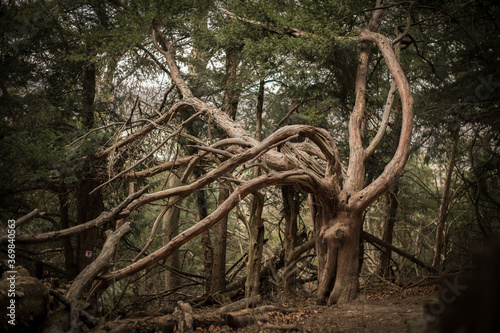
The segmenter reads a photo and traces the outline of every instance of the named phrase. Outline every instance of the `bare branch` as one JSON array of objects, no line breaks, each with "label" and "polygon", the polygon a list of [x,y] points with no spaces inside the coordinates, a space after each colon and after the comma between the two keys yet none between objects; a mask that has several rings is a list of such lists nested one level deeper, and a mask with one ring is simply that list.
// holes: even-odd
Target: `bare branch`
[{"label": "bare branch", "polygon": [[[201,159],[205,157],[210,152],[206,151],[203,151],[205,152],[202,152],[197,156],[193,158],[184,173],[181,178],[181,182],[186,183],[189,176],[194,168],[199,162]],[[224,139],[210,146],[209,148],[215,149],[219,147],[222,147],[228,145],[232,145],[249,146],[249,144],[245,141],[241,139],[237,138],[231,138],[227,139]]]},{"label": "bare branch", "polygon": [[397,85],[402,105],[402,122],[401,133],[397,149],[392,159],[387,165],[383,172],[378,178],[365,188],[357,193],[351,202],[353,208],[360,209],[364,209],[386,190],[399,176],[402,172],[409,156],[413,122],[413,99],[408,82],[392,47],[392,43],[382,35],[364,30],[362,33],[362,38],[376,43],[383,55],[387,65]]},{"label": "bare branch", "polygon": [[[122,214],[126,216],[139,207],[151,202],[167,198],[176,195],[183,197],[187,196],[216,180],[221,176],[233,170],[238,166],[269,150],[275,144],[281,142],[286,142],[286,140],[296,136],[302,136],[307,137],[314,142],[320,142],[320,135],[324,130],[318,129],[311,126],[301,125],[293,125],[284,127],[273,133],[259,144],[234,156],[222,163],[216,168],[194,182],[190,184],[145,195],[131,203]],[[331,192],[336,190],[326,186],[322,190],[330,194],[328,196],[336,196]],[[326,149],[323,152],[327,154],[329,153]],[[284,164],[281,161],[280,165]]]},{"label": "bare branch", "polygon": [[110,232],[106,240],[98,257],[79,274],[74,280],[66,294],[66,298],[70,300],[77,299],[82,295],[84,289],[100,272],[108,267],[110,261],[113,257],[117,246],[120,240],[126,233],[130,231],[130,221],[121,226],[116,232]]},{"label": "bare branch", "polygon": [[284,34],[288,35],[292,37],[296,37],[311,36],[318,37],[317,35],[297,29],[292,27],[282,28],[281,29],[266,23],[261,22],[253,20],[243,18],[223,8],[218,8],[219,11],[224,14],[231,18],[262,27],[274,33]]},{"label": "bare branch", "polygon": [[137,171],[133,171],[126,173],[121,176],[122,178],[133,179],[137,179],[154,176],[159,173],[166,171],[170,171],[177,168],[189,163],[198,156],[187,156],[189,157],[184,157],[176,159],[173,161],[166,162],[154,167],[145,170]]},{"label": "bare branch", "polygon": [[175,131],[168,135],[166,139],[156,147],[153,149],[145,156],[131,166],[126,169],[122,171],[112,178],[104,183],[93,189],[89,194],[91,195],[100,189],[114,181],[130,171],[149,158],[157,151],[162,147],[173,137],[180,133],[181,130],[191,121],[197,117],[201,113],[196,113],[183,122]]},{"label": "bare branch", "polygon": [[379,129],[378,129],[377,133],[370,144],[365,151],[365,159],[372,155],[376,149],[382,141],[388,125],[391,111],[393,105],[394,99],[396,92],[396,81],[392,80],[390,89],[387,98],[384,111]]},{"label": "bare branch", "polygon": [[[193,97],[193,95],[191,91],[185,82],[182,78],[179,70],[175,62],[173,54],[172,47],[171,43],[167,40],[165,35],[153,28],[152,33],[153,39],[153,43],[156,49],[164,55],[166,59],[168,66],[170,70],[170,75],[173,81],[177,87],[180,91],[184,99],[187,99]],[[157,36],[158,33],[159,41],[160,45],[158,45]]]},{"label": "bare branch", "polygon": [[15,228],[17,228],[22,225],[39,216],[42,214],[44,214],[38,209],[34,209],[34,210],[26,215],[23,216],[16,220],[15,224]]},{"label": "bare branch", "polygon": [[[16,243],[27,243],[32,244],[41,243],[60,240],[61,239],[67,238],[80,233],[86,230],[99,227],[109,222],[114,221],[122,210],[134,200],[142,195],[148,188],[148,185],[146,187],[132,194],[116,207],[109,212],[102,212],[99,217],[82,224],[69,228],[41,234],[20,234],[16,236]],[[0,245],[7,243],[8,237],[3,235],[0,239]]]},{"label": "bare branch", "polygon": [[[218,222],[230,211],[245,197],[251,193],[266,187],[278,185],[293,184],[300,182],[313,181],[307,171],[294,169],[289,171],[274,172],[258,177],[246,182],[240,186],[211,214],[193,226],[176,236],[166,245],[142,259],[132,264],[125,268],[104,276],[103,281],[104,285],[108,285],[114,281],[117,281],[134,274],[139,271],[148,267],[155,263],[168,257],[181,246],[196,236],[207,230]],[[315,188],[318,184],[310,184],[311,188]],[[306,178],[298,179],[297,176]]]},{"label": "bare branch", "polygon": [[189,104],[184,101],[180,101],[171,107],[169,111],[151,123],[140,130],[128,136],[127,137],[93,156],[97,159],[108,156],[112,152],[146,135],[158,126],[162,124],[170,121],[177,111],[181,110],[185,107],[189,107]]}]

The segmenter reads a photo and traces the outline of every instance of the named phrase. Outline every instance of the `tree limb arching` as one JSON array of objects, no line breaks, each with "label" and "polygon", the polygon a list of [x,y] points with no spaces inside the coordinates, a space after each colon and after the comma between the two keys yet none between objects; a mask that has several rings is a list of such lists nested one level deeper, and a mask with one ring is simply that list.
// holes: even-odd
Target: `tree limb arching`
[{"label": "tree limb arching", "polygon": [[[216,180],[221,176],[246,162],[267,151],[276,143],[285,142],[293,136],[297,135],[309,138],[314,142],[318,142],[324,149],[324,154],[330,154],[333,150],[327,151],[326,147],[322,138],[322,134],[327,131],[304,125],[290,125],[282,128],[273,133],[260,143],[255,146],[236,155],[222,163],[215,169],[190,184],[181,186],[173,189],[168,189],[161,191],[144,195],[132,202],[124,211],[121,217],[126,217],[134,210],[146,204],[173,196],[185,197],[191,194]],[[318,185],[324,193],[328,193],[328,197],[334,198],[339,193],[335,193],[336,189],[330,185],[331,178],[324,180],[318,180]],[[334,164],[340,166],[340,161]],[[340,173],[339,166],[336,172]]]},{"label": "tree limb arching", "polygon": [[[153,35],[155,47],[166,57],[167,63],[171,73],[172,80],[181,92],[183,97],[183,101],[193,107],[197,112],[201,112],[215,121],[221,129],[223,129],[229,137],[242,139],[250,145],[255,146],[259,144],[259,141],[249,134],[237,123],[230,118],[226,113],[219,109],[206,103],[199,99],[194,97],[191,91],[181,75],[178,67],[176,63],[169,43],[164,34],[160,33],[153,29]],[[316,143],[326,156],[334,156],[335,158],[330,161],[331,168],[327,168],[332,172],[337,173],[341,168],[337,149],[333,139],[329,133],[322,129],[318,129],[323,139],[317,136],[316,141],[311,138],[310,139]],[[289,170],[298,166],[291,160],[286,158],[280,153],[274,150],[270,150],[265,155],[265,160],[268,165],[277,170]],[[324,144],[325,139],[331,147],[327,151],[323,151],[326,147]]]},{"label": "tree limb arching", "polygon": [[361,210],[366,208],[377,198],[400,176],[409,157],[413,123],[413,98],[411,93],[410,86],[397,59],[390,40],[378,33],[371,32],[364,30],[360,38],[375,42],[380,49],[383,55],[387,65],[397,85],[402,105],[402,123],[401,132],[397,149],[392,159],[387,165],[381,175],[370,184],[356,194],[351,202],[351,208],[355,208]]},{"label": "tree limb arching", "polygon": [[317,182],[321,180],[305,170],[295,169],[293,170],[278,172],[272,172],[248,181],[239,186],[228,198],[224,203],[218,206],[217,209],[208,216],[174,238],[166,245],[142,259],[124,268],[104,276],[102,280],[105,286],[111,283],[127,277],[167,257],[185,243],[208,229],[214,225],[228,213],[245,197],[253,192],[263,188],[277,185],[294,184],[300,183],[301,185],[309,187],[312,192],[319,188]]},{"label": "tree limb arching", "polygon": [[396,93],[396,81],[392,80],[390,89],[387,98],[379,129],[367,148],[365,150],[365,158],[369,157],[374,153],[376,149],[381,143],[386,131],[389,121],[390,115],[394,100],[394,97]]}]

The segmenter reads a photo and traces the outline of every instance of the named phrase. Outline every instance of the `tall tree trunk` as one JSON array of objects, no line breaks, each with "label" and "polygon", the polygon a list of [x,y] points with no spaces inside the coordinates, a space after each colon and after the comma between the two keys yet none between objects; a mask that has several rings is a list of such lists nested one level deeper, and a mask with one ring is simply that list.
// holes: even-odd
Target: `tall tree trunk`
[{"label": "tall tree trunk", "polygon": [[[212,294],[225,291],[226,279],[225,280],[226,262],[227,234],[228,215],[226,216],[217,224],[214,238],[212,275],[210,281],[210,285],[209,289]],[[240,61],[241,53],[241,49],[226,50],[226,75],[224,95],[221,109],[228,114],[231,119],[235,119],[238,104],[241,91],[238,84],[237,69]],[[220,206],[229,196],[229,190],[222,185],[219,190],[219,195],[218,202]]]},{"label": "tall tree trunk", "polygon": [[[77,216],[76,221],[78,225],[86,222],[99,216],[104,209],[103,197],[101,189],[90,196],[90,192],[99,185],[99,181],[94,179],[90,179],[88,175],[84,175],[84,179],[80,183],[77,190]],[[82,86],[83,90],[82,103],[82,117],[84,126],[88,129],[92,129],[95,123],[94,114],[94,105],[96,89],[96,69],[95,64],[85,64],[82,70]],[[79,271],[83,270],[85,267],[93,261],[94,257],[97,240],[97,229],[93,228],[78,235],[77,257],[76,258]],[[89,175],[91,172],[91,167],[89,162],[85,169],[89,169]]]},{"label": "tall tree trunk", "polygon": [[[216,229],[214,237],[213,254],[213,259],[210,283],[210,293],[213,294],[225,291],[226,281],[225,275],[226,269],[226,259],[227,237],[227,230],[228,216],[226,215],[218,224],[215,229]],[[229,190],[221,186],[226,186],[226,184],[221,184],[219,191],[218,205],[222,205],[229,196]]]},{"label": "tall tree trunk", "polygon": [[[392,244],[393,236],[394,225],[395,225],[398,207],[399,206],[398,197],[399,187],[397,183],[387,191],[385,196],[386,208],[386,212],[383,227],[383,231],[382,240],[388,243],[388,244]],[[394,278],[394,273],[392,269],[392,252],[389,248],[382,247],[380,254],[379,261],[378,274],[383,277],[390,278]]]},{"label": "tall tree trunk", "polygon": [[284,235],[285,264],[284,277],[284,288],[286,292],[292,292],[295,286],[295,267],[294,260],[290,261],[290,255],[296,246],[297,240],[297,219],[299,211],[299,207],[298,202],[295,197],[295,192],[294,187],[285,185],[281,187],[282,191],[283,207],[283,213],[285,222]]},{"label": "tall tree trunk", "polygon": [[249,239],[249,249],[247,263],[247,278],[245,286],[245,297],[250,297],[259,295],[260,281],[260,275],[264,238],[264,227],[262,218],[262,214],[264,203],[264,195],[256,191],[252,199],[251,208],[251,215],[248,223]]},{"label": "tall tree trunk", "polygon": [[[180,209],[176,207],[171,207],[165,214],[163,218],[162,229],[162,240],[164,246],[174,237],[178,235],[179,231],[179,225]],[[164,285],[166,291],[174,289],[180,285],[180,278],[178,274],[167,269],[164,274]],[[167,266],[176,270],[180,270],[180,263],[179,252],[177,251],[165,260]],[[170,173],[168,183],[168,188],[175,188],[181,184],[180,180],[174,173]],[[169,203],[175,201],[176,197],[169,198]]]},{"label": "tall tree trunk", "polygon": [[234,120],[236,116],[237,109],[239,102],[241,91],[241,85],[240,85],[237,71],[241,57],[241,46],[236,48],[226,50],[226,75],[224,92],[222,104],[221,109],[228,114],[231,119]]},{"label": "tall tree trunk", "polygon": [[[210,287],[212,279],[212,272],[213,258],[214,254],[211,240],[210,229],[204,231],[201,236],[202,240],[202,244],[204,255],[204,270],[205,274],[206,290],[207,294],[211,293]],[[197,191],[196,194],[196,199],[198,215],[198,219],[201,220],[208,216],[207,207],[207,203],[204,191]],[[194,173],[197,178],[202,174],[201,170],[195,168]]]},{"label": "tall tree trunk", "polygon": [[[261,193],[256,192],[251,201],[249,225],[247,226],[249,235],[249,249],[247,263],[247,278],[245,286],[245,294],[246,298],[258,295],[260,292],[260,276],[264,239],[264,228],[262,214],[264,203],[264,197]],[[256,125],[255,138],[260,141],[261,140],[262,120],[264,97],[264,92],[265,82],[261,79],[257,98],[256,119]],[[254,167],[253,172],[254,178],[260,175],[260,167]]]},{"label": "tall tree trunk", "polygon": [[448,153],[448,159],[445,172],[445,177],[444,186],[440,203],[440,208],[436,233],[436,238],[434,250],[433,264],[431,265],[435,268],[439,268],[442,265],[443,253],[445,249],[445,236],[446,222],[449,214],[450,202],[450,192],[451,182],[455,160],[456,150],[458,142],[458,133],[453,134],[452,145]]}]

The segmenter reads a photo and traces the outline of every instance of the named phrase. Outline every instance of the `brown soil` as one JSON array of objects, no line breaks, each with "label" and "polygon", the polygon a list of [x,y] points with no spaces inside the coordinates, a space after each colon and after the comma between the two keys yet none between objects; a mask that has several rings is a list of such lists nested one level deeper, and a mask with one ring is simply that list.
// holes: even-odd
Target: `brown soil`
[{"label": "brown soil", "polygon": [[[348,304],[331,306],[298,311],[293,313],[269,312],[269,324],[278,326],[293,325],[305,332],[359,333],[363,332],[378,333],[405,332],[422,332],[423,310],[425,304],[435,298],[436,287],[418,287],[401,291],[389,290],[362,293],[358,299]],[[303,308],[315,303],[312,299],[301,299],[281,304],[284,308]],[[231,331],[240,333],[267,332],[281,332],[276,329],[261,329],[266,326],[253,325],[245,328]],[[199,329],[195,332],[232,332],[229,330],[222,330],[217,326],[210,329]]]},{"label": "brown soil", "polygon": [[[401,291],[383,291],[362,293],[357,300],[348,304],[331,306],[310,310],[304,310],[289,314],[284,314],[280,312],[269,312],[269,324],[282,325],[299,324],[304,332],[336,332],[357,333],[366,332],[377,333],[400,332],[419,332],[418,326],[423,323],[423,308],[426,303],[435,298],[436,289],[432,287],[420,287]],[[235,332],[259,332],[259,327],[248,327]],[[301,301],[283,305],[287,307],[304,307],[305,303]],[[264,332],[280,332],[276,330],[264,330]]]},{"label": "brown soil", "polygon": [[[423,333],[425,326],[423,310],[426,303],[436,298],[437,286],[423,286],[403,290],[389,289],[367,290],[363,291],[358,299],[348,304],[321,307],[315,306],[313,298],[298,298],[274,303],[266,302],[267,305],[273,305],[290,310],[290,312],[276,311],[269,311],[265,313],[258,313],[253,310],[251,316],[255,318],[267,317],[267,322],[236,329],[223,325],[223,319],[213,312],[219,308],[215,306],[194,309],[194,314],[200,318],[211,318],[198,323],[205,327],[198,327],[194,332],[201,333],[239,332],[237,333],[278,332],[296,332],[359,333],[363,332],[378,333],[406,332],[413,333]],[[156,316],[151,313],[147,317],[136,319],[131,318],[107,322],[105,326],[98,328],[93,332],[138,332],[142,333],[157,332],[170,332],[176,328],[165,329],[170,325],[165,323],[172,318],[170,315]],[[295,330],[284,330],[285,327],[292,328]],[[210,322],[219,322],[211,326]],[[273,329],[265,328],[272,325]]]}]

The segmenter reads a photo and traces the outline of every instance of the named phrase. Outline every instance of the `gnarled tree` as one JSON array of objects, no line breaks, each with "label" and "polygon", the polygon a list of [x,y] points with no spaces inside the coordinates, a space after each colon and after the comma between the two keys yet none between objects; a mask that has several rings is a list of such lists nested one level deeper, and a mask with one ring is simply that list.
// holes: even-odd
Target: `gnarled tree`
[{"label": "gnarled tree", "polygon": [[[225,112],[215,106],[195,97],[182,75],[176,62],[174,46],[165,33],[154,27],[152,33],[154,46],[164,56],[172,81],[183,97],[154,122],[158,125],[182,112],[194,112],[195,117],[205,117],[214,121],[228,137],[207,147],[200,147],[200,154],[184,160],[189,164],[182,178],[184,185],[153,193],[144,194],[132,202],[121,213],[122,218],[148,203],[174,197],[180,200],[234,171],[239,170],[256,161],[262,161],[262,175],[249,180],[239,180],[236,188],[212,213],[188,229],[171,239],[169,243],[145,257],[122,269],[111,272],[102,277],[100,287],[101,291],[113,282],[129,276],[171,255],[177,249],[191,239],[214,225],[223,218],[246,196],[266,187],[280,185],[294,185],[310,194],[310,204],[314,222],[314,232],[319,271],[318,302],[339,303],[350,301],[357,296],[359,285],[359,244],[363,211],[390,187],[401,174],[409,156],[413,113],[413,101],[409,84],[395,55],[392,41],[376,32],[382,19],[383,9],[379,8],[374,11],[369,26],[348,40],[362,43],[355,81],[355,104],[349,121],[349,158],[347,167],[343,166],[333,137],[325,129],[302,125],[293,125],[280,128],[261,141],[257,140]],[[373,44],[378,47],[397,87],[401,99],[402,115],[401,132],[396,152],[381,174],[369,184],[365,184],[365,162],[380,142],[385,127],[381,126],[380,133],[365,147],[363,143],[363,122],[366,106],[368,63]],[[190,182],[188,176],[196,163],[210,152],[226,160],[204,175]],[[125,145],[144,131],[135,133],[98,154],[99,158]],[[309,149],[303,149],[304,145],[292,141],[307,139]],[[174,134],[180,133],[182,126]],[[316,146],[313,150],[310,141]]]}]

